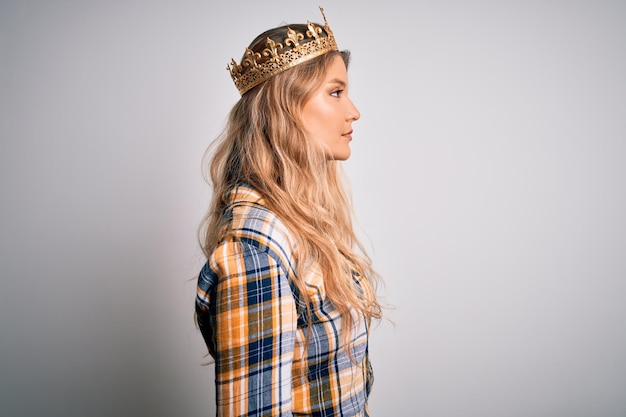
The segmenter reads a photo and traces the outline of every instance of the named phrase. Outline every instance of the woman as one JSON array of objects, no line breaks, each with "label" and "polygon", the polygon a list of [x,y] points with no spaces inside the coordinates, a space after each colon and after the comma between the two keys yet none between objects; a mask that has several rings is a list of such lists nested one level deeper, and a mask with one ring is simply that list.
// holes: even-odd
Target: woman
[{"label": "woman", "polygon": [[342,182],[340,162],[349,157],[353,123],[361,116],[348,96],[348,52],[339,50],[324,15],[324,24],[295,24],[271,29],[258,36],[247,49],[240,63],[232,62],[228,69],[242,96],[231,111],[226,128],[215,145],[209,166],[213,191],[212,203],[201,229],[203,248],[208,260],[198,277],[197,322],[216,366],[216,392],[218,416],[280,416],[303,415],[328,416],[367,416],[367,400],[373,379],[366,346],[371,320],[382,316],[375,294],[376,274],[355,235],[351,219],[351,206]]}]

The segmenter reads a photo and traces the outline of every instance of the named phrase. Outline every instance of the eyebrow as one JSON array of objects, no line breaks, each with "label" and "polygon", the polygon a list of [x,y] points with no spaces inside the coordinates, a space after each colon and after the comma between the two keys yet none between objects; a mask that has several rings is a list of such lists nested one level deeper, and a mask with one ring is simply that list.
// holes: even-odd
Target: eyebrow
[{"label": "eyebrow", "polygon": [[328,81],[328,84],[338,84],[343,87],[345,88],[347,84],[346,82],[340,79],[336,78]]}]

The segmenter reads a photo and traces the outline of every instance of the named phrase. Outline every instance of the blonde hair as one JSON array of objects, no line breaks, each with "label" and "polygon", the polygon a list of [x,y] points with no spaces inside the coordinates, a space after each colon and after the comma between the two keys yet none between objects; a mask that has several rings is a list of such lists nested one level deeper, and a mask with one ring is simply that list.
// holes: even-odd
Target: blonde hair
[{"label": "blonde hair", "polygon": [[[374,319],[381,319],[381,307],[376,298],[376,285],[379,279],[353,229],[351,201],[346,190],[347,186],[339,161],[327,160],[324,150],[316,141],[307,139],[302,127],[300,111],[312,92],[321,85],[329,65],[339,55],[348,66],[349,55],[347,51],[333,51],[278,74],[244,94],[231,110],[226,127],[220,136],[207,150],[205,158],[210,158],[207,164],[213,189],[211,206],[202,223],[200,231],[201,244],[205,255],[209,257],[226,232],[222,218],[227,205],[226,195],[230,189],[245,183],[258,192],[291,233],[295,242],[296,276],[294,284],[304,299],[309,314],[309,301],[305,283],[306,268],[316,264],[322,273],[327,296],[337,308],[342,318],[342,337],[346,343],[351,338],[350,330],[356,320],[350,312],[355,311],[369,323]],[[257,38],[251,45],[251,50],[267,36],[272,36],[269,30]],[[353,273],[359,273],[363,291],[359,291],[353,280]],[[285,33],[283,28],[275,28],[276,33]],[[298,31],[297,25],[289,25]]]}]

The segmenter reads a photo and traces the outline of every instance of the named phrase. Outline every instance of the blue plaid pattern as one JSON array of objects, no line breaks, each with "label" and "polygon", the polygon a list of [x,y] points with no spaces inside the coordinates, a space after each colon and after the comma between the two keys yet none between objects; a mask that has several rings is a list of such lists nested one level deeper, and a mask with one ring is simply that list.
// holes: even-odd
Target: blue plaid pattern
[{"label": "blue plaid pattern", "polygon": [[[295,266],[289,232],[276,216],[267,207],[261,196],[249,187],[240,186],[229,192],[229,205],[225,214],[229,230],[199,273],[196,303],[197,321],[210,353],[215,360],[217,415],[221,417],[250,416],[367,416],[367,400],[373,379],[367,351],[368,331],[363,319],[354,324],[351,350],[352,360],[343,348],[340,336],[342,323],[339,313],[325,296],[323,277],[313,266],[305,279],[312,308],[311,319],[307,319],[305,305],[294,284]],[[356,276],[354,281],[363,288],[367,285]]]}]

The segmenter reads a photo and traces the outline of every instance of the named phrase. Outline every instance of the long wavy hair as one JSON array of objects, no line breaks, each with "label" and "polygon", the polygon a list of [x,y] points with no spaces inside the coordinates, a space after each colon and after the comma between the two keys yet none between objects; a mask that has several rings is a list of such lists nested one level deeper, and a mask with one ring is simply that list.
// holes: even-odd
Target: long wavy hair
[{"label": "long wavy hair", "polygon": [[[285,225],[292,235],[295,244],[296,276],[294,283],[303,297],[310,317],[308,294],[304,280],[307,275],[306,269],[316,264],[322,273],[327,296],[337,308],[342,318],[342,337],[347,346],[351,337],[350,333],[356,317],[364,317],[368,324],[374,319],[381,319],[381,307],[376,297],[376,286],[379,279],[366,252],[356,236],[353,226],[352,206],[347,184],[340,162],[328,159],[321,145],[305,135],[300,112],[308,98],[323,82],[327,69],[334,58],[341,55],[347,67],[349,60],[349,51],[332,51],[276,75],[245,93],[233,107],[223,132],[207,149],[204,165],[208,170],[213,191],[210,207],[201,225],[199,234],[203,251],[208,258],[226,233],[223,217],[227,204],[226,196],[229,190],[241,184],[248,184],[262,196],[269,207]],[[262,33],[249,46],[255,52],[262,51],[267,37],[282,43],[287,26],[281,26]],[[364,292],[358,290],[351,275],[355,272],[359,275]],[[292,24],[290,28],[302,32],[307,30],[306,25]]]}]

